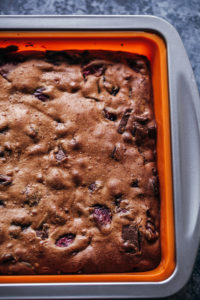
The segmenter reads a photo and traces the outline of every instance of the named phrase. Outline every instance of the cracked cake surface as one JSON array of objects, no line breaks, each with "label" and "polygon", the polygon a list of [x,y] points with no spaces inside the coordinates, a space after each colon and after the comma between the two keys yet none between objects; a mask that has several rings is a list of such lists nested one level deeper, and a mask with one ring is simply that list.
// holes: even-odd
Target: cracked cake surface
[{"label": "cracked cake surface", "polygon": [[159,184],[156,159],[156,125],[154,117],[150,70],[148,61],[145,57],[125,52],[100,51],[33,51],[19,52],[14,45],[0,50],[0,228],[0,274],[50,274],[128,272],[151,270],[160,263],[159,214]]}]

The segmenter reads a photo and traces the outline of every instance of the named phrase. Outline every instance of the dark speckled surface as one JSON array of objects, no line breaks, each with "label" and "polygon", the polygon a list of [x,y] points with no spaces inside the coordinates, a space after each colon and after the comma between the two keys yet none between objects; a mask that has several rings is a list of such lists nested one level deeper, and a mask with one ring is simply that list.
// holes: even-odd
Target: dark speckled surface
[{"label": "dark speckled surface", "polygon": [[[0,15],[14,15],[18,14],[22,15],[45,14],[50,15],[63,14],[110,14],[114,15],[119,14],[149,14],[158,16],[163,18],[170,22],[178,31],[183,41],[193,68],[199,91],[200,89],[200,0],[140,0],[136,1],[132,0],[28,0],[0,0]],[[175,300],[179,299],[184,300],[200,300],[200,248],[190,281],[179,293],[171,297],[165,299]]]}]

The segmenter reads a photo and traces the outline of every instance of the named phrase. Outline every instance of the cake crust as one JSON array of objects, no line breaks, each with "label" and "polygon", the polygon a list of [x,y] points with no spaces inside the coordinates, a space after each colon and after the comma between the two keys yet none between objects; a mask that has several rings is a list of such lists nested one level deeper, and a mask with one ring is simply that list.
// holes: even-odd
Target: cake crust
[{"label": "cake crust", "polygon": [[14,45],[0,50],[0,224],[0,274],[54,274],[123,272],[146,271],[154,268],[160,263],[159,213],[159,184],[156,160],[156,125],[153,112],[153,104],[149,63],[145,57],[123,52],[100,51],[76,51],[18,52]]}]

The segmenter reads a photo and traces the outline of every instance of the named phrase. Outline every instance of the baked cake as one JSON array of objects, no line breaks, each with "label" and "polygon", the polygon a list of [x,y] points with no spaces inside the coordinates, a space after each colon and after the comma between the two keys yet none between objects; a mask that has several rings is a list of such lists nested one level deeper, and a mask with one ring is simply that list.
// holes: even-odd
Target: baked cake
[{"label": "baked cake", "polygon": [[145,57],[125,52],[100,51],[30,51],[20,52],[14,45],[0,50],[0,228],[0,274],[52,274],[126,272],[145,271],[155,268],[160,261],[159,216],[159,185],[156,158],[156,124],[154,119],[150,70],[148,61]]}]

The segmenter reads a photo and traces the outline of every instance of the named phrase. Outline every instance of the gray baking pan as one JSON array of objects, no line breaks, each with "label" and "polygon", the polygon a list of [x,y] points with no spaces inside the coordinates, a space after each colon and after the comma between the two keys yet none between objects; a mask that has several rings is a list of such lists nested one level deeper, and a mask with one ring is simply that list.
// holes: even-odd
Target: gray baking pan
[{"label": "gray baking pan", "polygon": [[109,299],[129,299],[149,297],[154,298],[168,296],[175,293],[185,285],[191,274],[195,260],[199,243],[200,231],[200,99],[191,66],[181,40],[176,30],[169,23],[159,18],[151,16],[29,16],[0,16],[0,30],[101,30],[133,30],[153,31],[158,33],[165,39],[167,47],[170,111],[173,172],[175,231],[176,257],[176,267],[172,275],[166,280],[159,282],[119,282],[115,283],[111,282],[85,283],[73,283],[7,284],[0,284],[0,299]]}]

